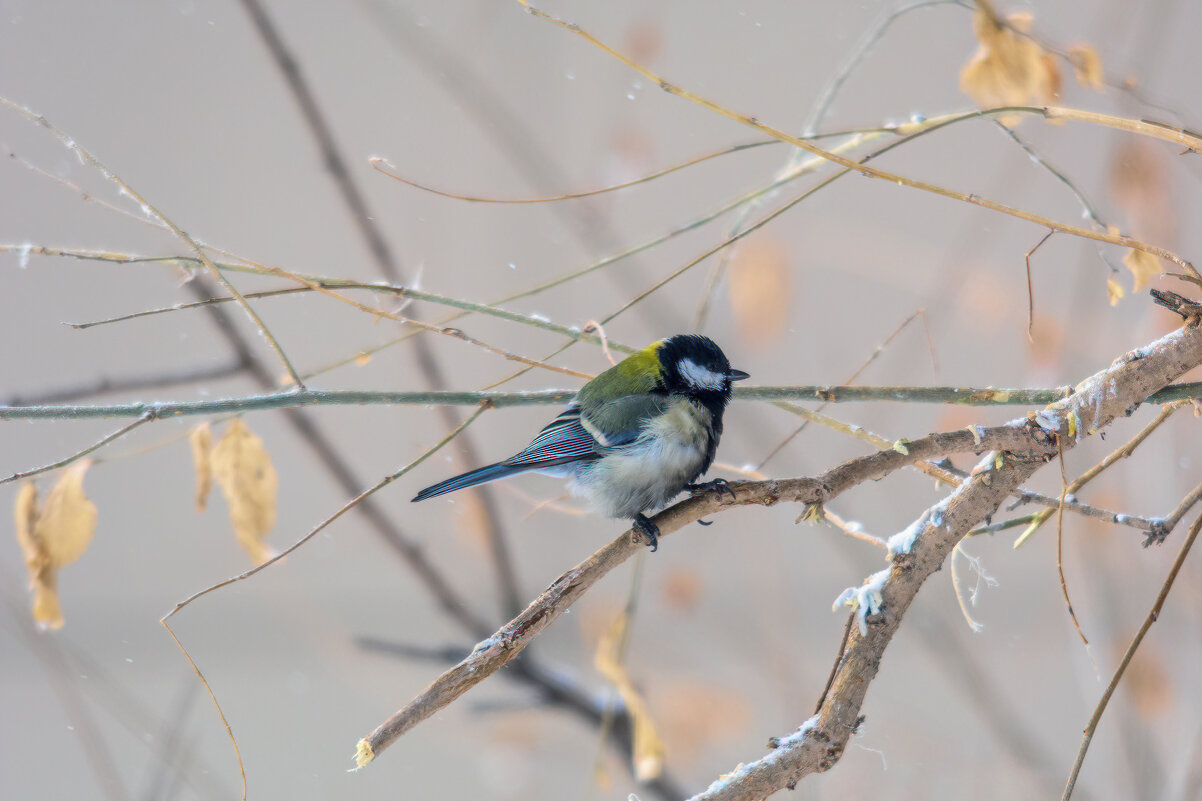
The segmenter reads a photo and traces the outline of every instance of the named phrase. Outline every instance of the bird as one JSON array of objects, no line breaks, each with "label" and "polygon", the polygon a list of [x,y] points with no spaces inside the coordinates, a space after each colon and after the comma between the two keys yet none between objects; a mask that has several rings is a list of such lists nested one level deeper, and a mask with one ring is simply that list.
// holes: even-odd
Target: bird
[{"label": "bird", "polygon": [[716,342],[701,335],[679,334],[649,344],[587,382],[552,422],[543,428],[523,450],[505,460],[458,475],[421,490],[411,501],[416,502],[530,471],[567,479],[572,493],[587,500],[599,512],[611,518],[628,519],[654,552],[658,547],[659,528],[644,513],[661,508],[682,491],[720,490],[734,494],[722,478],[702,484],[694,483],[712,465],[723,428],[723,414],[731,398],[732,382],[748,379],[748,373],[734,368]]}]

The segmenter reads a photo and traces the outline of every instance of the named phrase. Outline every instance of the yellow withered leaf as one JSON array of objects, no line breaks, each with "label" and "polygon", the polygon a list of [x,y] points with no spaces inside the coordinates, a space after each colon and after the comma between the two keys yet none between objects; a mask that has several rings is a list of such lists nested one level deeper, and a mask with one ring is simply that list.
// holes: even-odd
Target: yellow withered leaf
[{"label": "yellow withered leaf", "polygon": [[222,490],[238,542],[258,565],[272,557],[272,552],[264,543],[265,538],[275,525],[277,513],[278,477],[262,439],[251,432],[241,418],[235,418],[213,450],[211,460],[213,477]]},{"label": "yellow withered leaf", "polygon": [[1125,292],[1120,283],[1113,277],[1108,277],[1107,282],[1107,296],[1111,306],[1116,306],[1124,296]]},{"label": "yellow withered leaf", "polygon": [[22,549],[34,598],[32,612],[35,622],[43,628],[60,628],[64,623],[56,592],[56,572],[50,564],[50,559],[36,538],[36,525],[38,514],[38,498],[35,485],[30,482],[22,485],[17,494],[14,512],[17,540]]},{"label": "yellow withered leaf", "polygon": [[65,624],[57,594],[57,572],[59,568],[77,560],[84,552],[94,536],[98,516],[96,507],[83,493],[82,480],[90,462],[83,461],[65,471],[47,497],[44,505],[39,507],[37,490],[32,483],[25,483],[18,492],[14,512],[17,538],[23,552],[34,596],[32,612],[35,622],[43,628],[58,629]]},{"label": "yellow withered leaf", "polygon": [[[1030,14],[1019,13],[1008,16],[1004,24],[999,24],[987,13],[979,9],[974,16],[974,32],[979,44],[977,51],[960,72],[960,88],[983,108],[1052,103],[1059,96],[1060,78],[1055,59],[1024,33],[1030,28]],[[1003,124],[1012,127],[1023,119],[1016,114],[999,118]]]},{"label": "yellow withered leaf", "polygon": [[1073,67],[1077,82],[1083,87],[1099,91],[1103,86],[1104,74],[1100,58],[1097,52],[1090,44],[1078,44],[1069,48],[1067,54],[1069,60]]},{"label": "yellow withered leaf", "polygon": [[628,622],[628,614],[624,611],[616,617],[598,644],[595,656],[595,668],[615,685],[631,718],[633,730],[632,759],[636,778],[640,781],[647,781],[657,778],[662,772],[665,756],[664,744],[641,695],[635,688],[632,681],[621,660],[622,643]]},{"label": "yellow withered leaf", "polygon": [[195,504],[196,512],[205,512],[212,485],[212,465],[211,461],[212,443],[211,427],[207,421],[192,429],[189,434],[189,439],[196,477]]},{"label": "yellow withered leaf", "polygon": [[1133,291],[1138,292],[1155,278],[1162,273],[1162,267],[1159,258],[1145,251],[1130,249],[1123,259],[1123,264],[1133,273]]},{"label": "yellow withered leaf", "polygon": [[84,552],[92,540],[98,519],[97,507],[85,495],[82,484],[84,475],[91,463],[82,460],[66,470],[47,496],[38,515],[34,530],[36,540],[41,544],[54,568],[60,568],[78,559]]},{"label": "yellow withered leaf", "polygon": [[779,340],[786,328],[792,293],[787,250],[779,241],[761,237],[747,242],[736,251],[730,269],[730,294],[737,331],[752,344],[769,344]]}]

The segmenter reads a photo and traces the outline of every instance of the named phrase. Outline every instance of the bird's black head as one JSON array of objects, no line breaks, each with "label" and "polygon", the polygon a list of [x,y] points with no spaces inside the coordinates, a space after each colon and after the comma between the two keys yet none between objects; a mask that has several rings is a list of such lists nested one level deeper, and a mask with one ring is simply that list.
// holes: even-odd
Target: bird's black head
[{"label": "bird's black head", "polygon": [[662,367],[664,388],[670,393],[687,395],[703,403],[719,416],[730,398],[732,382],[748,378],[748,373],[731,368],[729,361],[718,345],[705,336],[680,334],[663,340],[657,352]]}]

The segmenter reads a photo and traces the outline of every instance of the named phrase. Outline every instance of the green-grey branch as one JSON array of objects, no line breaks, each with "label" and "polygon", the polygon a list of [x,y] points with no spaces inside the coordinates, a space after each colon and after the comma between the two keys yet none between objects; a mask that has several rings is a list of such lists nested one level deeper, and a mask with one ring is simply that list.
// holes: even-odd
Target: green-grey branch
[{"label": "green-grey branch", "polygon": [[[519,392],[471,391],[420,391],[406,392],[294,389],[289,391],[240,397],[185,401],[154,401],[117,404],[0,406],[0,420],[29,419],[87,419],[149,416],[155,418],[237,413],[309,406],[389,405],[447,405],[474,406],[486,401],[497,407],[562,404],[570,400],[577,390],[551,389]],[[834,402],[884,402],[937,403],[983,406],[1041,406],[1061,400],[1073,392],[1069,387],[1033,389],[879,386],[762,386],[736,388],[733,396],[738,400],[766,401],[781,400]],[[1191,398],[1202,398],[1202,381],[1170,385],[1150,396],[1149,402],[1166,403]]]}]

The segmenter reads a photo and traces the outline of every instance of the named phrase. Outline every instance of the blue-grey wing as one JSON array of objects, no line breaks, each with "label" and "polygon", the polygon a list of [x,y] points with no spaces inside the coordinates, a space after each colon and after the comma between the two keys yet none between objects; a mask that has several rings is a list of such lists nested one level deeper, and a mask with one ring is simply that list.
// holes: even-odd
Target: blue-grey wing
[{"label": "blue-grey wing", "polygon": [[668,396],[651,393],[639,393],[624,396],[599,404],[587,406],[582,413],[582,426],[591,433],[602,449],[620,448],[632,444],[644,431],[648,422],[666,411],[670,403]]},{"label": "blue-grey wing", "polygon": [[581,460],[590,460],[600,456],[597,441],[581,423],[580,408],[572,405],[541,431],[525,449],[501,463],[506,466],[535,470]]}]

